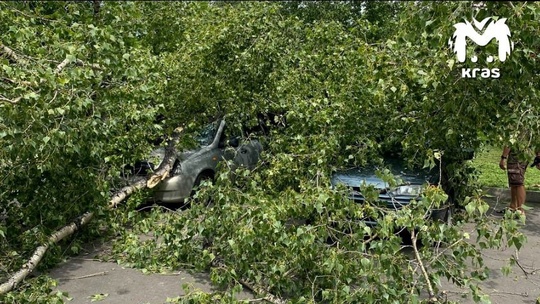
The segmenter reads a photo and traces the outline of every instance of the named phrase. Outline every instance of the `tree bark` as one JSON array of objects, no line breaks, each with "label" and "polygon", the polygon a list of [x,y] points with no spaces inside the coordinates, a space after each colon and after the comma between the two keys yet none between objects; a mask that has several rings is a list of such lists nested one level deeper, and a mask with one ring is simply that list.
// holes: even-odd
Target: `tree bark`
[{"label": "tree bark", "polygon": [[10,48],[2,44],[0,44],[0,53],[4,54],[10,59],[14,62],[19,63],[23,63],[24,60],[23,60]]},{"label": "tree bark", "polygon": [[65,59],[59,64],[57,66],[54,72],[55,74],[59,74],[67,65],[68,63],[69,65],[69,61],[67,58]]}]

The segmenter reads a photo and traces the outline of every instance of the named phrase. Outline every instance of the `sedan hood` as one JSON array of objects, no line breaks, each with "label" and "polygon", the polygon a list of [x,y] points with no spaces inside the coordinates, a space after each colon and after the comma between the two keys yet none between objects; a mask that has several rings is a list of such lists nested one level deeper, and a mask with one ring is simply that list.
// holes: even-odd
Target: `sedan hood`
[{"label": "sedan hood", "polygon": [[[331,181],[333,186],[340,184],[357,189],[364,184],[368,186],[372,186],[377,189],[388,189],[389,187],[388,183],[384,182],[382,178],[378,177],[376,173],[378,169],[382,169],[384,168],[370,167],[366,167],[364,168],[355,168],[339,171],[334,174]],[[400,181],[398,185],[423,185],[427,183],[433,183],[436,179],[434,181],[434,175],[424,169],[414,170],[406,169],[405,166],[399,163],[391,163],[388,167],[393,175]]]}]

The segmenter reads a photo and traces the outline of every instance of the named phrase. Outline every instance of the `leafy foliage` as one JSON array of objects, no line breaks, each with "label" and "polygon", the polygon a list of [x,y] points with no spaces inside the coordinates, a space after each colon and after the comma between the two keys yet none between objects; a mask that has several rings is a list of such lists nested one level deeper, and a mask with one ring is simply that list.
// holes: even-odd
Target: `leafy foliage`
[{"label": "leafy foliage", "polygon": [[[439,290],[441,277],[470,288],[476,301],[483,297],[476,283],[487,275],[478,249],[501,246],[504,241],[519,248],[525,240],[512,217],[494,224],[485,215],[488,206],[470,189],[474,184],[474,173],[460,153],[466,148],[478,151],[485,145],[515,144],[523,151],[537,144],[535,134],[525,131],[538,129],[537,67],[539,4],[488,2],[482,10],[473,9],[471,2],[325,2],[160,2],[129,3],[95,2],[0,2],[0,30],[4,33],[0,42],[0,135],[1,217],[0,227],[1,277],[21,265],[32,249],[52,231],[86,210],[94,210],[100,215],[87,237],[107,230],[118,234],[117,258],[134,266],[154,270],[182,267],[211,270],[216,283],[232,288],[244,279],[265,286],[269,292],[297,302],[399,302],[404,298],[420,303],[426,290],[433,297]],[[110,191],[118,187],[121,167],[147,155],[156,139],[162,139],[182,125],[188,134],[204,123],[226,115],[228,123],[266,144],[260,167],[252,172],[237,172],[233,183],[225,167],[213,187],[205,188],[194,201],[211,199],[211,207],[196,204],[186,212],[142,215],[126,209],[108,210],[104,207]],[[465,211],[455,226],[424,220],[427,209],[440,206],[447,197],[440,187],[429,188],[420,201],[395,213],[382,210],[374,203],[358,206],[347,200],[344,189],[330,189],[330,176],[336,169],[380,161],[389,153],[408,159],[412,165],[435,163],[441,154],[445,170],[441,185]],[[461,79],[458,64],[446,46],[455,23],[472,17],[507,16],[516,46],[509,60],[501,64],[501,79]],[[479,238],[473,243],[461,225],[473,221]],[[380,225],[373,229],[357,219],[367,215],[379,219]],[[414,244],[403,245],[397,231],[407,228]],[[156,241],[140,241],[136,233],[153,233]],[[211,302],[214,295],[193,294],[194,298]],[[44,265],[51,265],[60,252],[56,249]],[[211,267],[218,258],[227,268]],[[439,246],[416,246],[417,242]]]}]

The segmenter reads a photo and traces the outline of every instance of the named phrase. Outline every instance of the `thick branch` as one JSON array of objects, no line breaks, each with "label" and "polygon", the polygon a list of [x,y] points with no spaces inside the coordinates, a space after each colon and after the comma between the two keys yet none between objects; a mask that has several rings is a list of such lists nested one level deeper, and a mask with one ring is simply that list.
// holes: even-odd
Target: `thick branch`
[{"label": "thick branch", "polygon": [[[83,66],[89,66],[94,69],[99,70],[103,70],[103,69],[100,65],[96,64],[89,64],[79,59],[76,59],[75,62],[76,65]],[[54,73],[57,74],[59,74],[70,62],[71,61],[67,58],[60,62],[55,69]]]},{"label": "thick branch", "polygon": [[177,129],[173,138],[169,142],[165,150],[165,155],[163,160],[158,168],[154,172],[150,177],[146,178],[142,178],[137,180],[133,183],[119,190],[111,199],[109,203],[109,207],[114,208],[130,195],[136,191],[142,189],[146,187],[151,188],[155,187],[158,183],[167,177],[173,166],[176,159],[176,150],[175,145],[178,141],[179,135],[182,129]]},{"label": "thick branch", "polygon": [[50,236],[47,243],[40,246],[34,251],[34,253],[27,263],[23,265],[21,269],[10,277],[7,282],[0,285],[0,295],[10,291],[30,274],[37,266],[47,251],[51,244],[55,244],[67,237],[71,235],[81,227],[88,223],[93,217],[93,212],[87,212],[81,216],[75,221],[57,231]]},{"label": "thick branch", "polygon": [[1,54],[5,54],[8,58],[15,62],[20,63],[24,62],[23,61],[12,49],[2,44],[0,44],[0,52]]},{"label": "thick branch", "polygon": [[176,160],[176,150],[172,144],[165,151],[165,155],[163,160],[161,164],[152,176],[149,177],[146,184],[146,187],[151,188],[155,187],[160,182],[167,177],[173,166]]},{"label": "thick branch", "polygon": [[65,67],[65,65],[66,67],[68,63],[69,65],[70,60],[66,58],[67,59],[65,59],[59,64],[57,66],[54,72],[55,74],[59,74]]}]

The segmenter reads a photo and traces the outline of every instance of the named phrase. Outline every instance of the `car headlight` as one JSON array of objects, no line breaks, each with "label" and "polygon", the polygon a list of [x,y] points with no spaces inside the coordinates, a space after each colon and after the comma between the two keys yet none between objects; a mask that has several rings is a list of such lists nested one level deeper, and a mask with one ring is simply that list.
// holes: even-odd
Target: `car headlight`
[{"label": "car headlight", "polygon": [[392,194],[397,195],[404,195],[417,196],[421,194],[423,190],[424,187],[421,185],[401,185],[403,186],[399,186],[391,191]]}]

